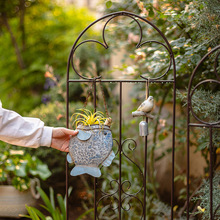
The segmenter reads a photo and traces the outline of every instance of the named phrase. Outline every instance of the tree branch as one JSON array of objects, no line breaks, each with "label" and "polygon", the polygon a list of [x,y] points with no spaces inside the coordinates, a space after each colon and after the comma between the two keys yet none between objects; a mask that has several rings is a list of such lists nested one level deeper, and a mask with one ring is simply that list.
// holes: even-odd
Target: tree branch
[{"label": "tree branch", "polygon": [[25,0],[20,0],[20,22],[19,27],[21,31],[22,47],[22,51],[24,51],[26,47],[26,42],[25,37],[26,39],[25,30],[25,25],[24,21],[25,17]]},{"label": "tree branch", "polygon": [[25,69],[25,65],[23,59],[19,48],[15,37],[12,31],[6,15],[5,13],[2,13],[1,18],[2,16],[2,21],[3,23],[10,35],[11,40],[14,47],[18,63],[21,69]]}]

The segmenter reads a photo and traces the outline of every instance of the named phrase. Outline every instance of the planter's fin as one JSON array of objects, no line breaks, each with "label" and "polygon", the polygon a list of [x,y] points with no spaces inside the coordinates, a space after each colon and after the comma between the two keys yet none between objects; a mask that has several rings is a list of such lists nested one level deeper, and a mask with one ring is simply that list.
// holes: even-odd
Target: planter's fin
[{"label": "planter's fin", "polygon": [[70,174],[72,176],[77,176],[83,174],[88,174],[94,177],[99,177],[101,176],[101,172],[99,168],[97,167],[80,166],[75,166],[72,170]]},{"label": "planter's fin", "polygon": [[103,161],[102,165],[106,167],[110,166],[112,162],[115,157],[115,155],[113,151],[111,151],[110,155],[107,157],[105,161]]},{"label": "planter's fin", "polygon": [[73,163],[74,162],[71,157],[69,153],[67,155],[67,160],[69,163]]},{"label": "planter's fin", "polygon": [[77,138],[82,141],[84,141],[88,140],[91,136],[92,134],[89,132],[84,131],[80,130],[79,131],[77,135]]}]

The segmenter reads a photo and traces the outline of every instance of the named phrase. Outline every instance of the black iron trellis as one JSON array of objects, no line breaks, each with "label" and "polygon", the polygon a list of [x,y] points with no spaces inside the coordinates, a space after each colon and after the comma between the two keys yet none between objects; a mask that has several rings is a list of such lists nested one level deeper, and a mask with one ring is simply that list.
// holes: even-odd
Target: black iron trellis
[{"label": "black iron trellis", "polygon": [[[218,209],[219,209],[220,205],[218,205],[217,209],[213,211],[213,128],[220,128],[220,120],[214,121],[216,122],[211,122],[205,121],[199,118],[195,113],[193,109],[192,100],[193,95],[196,90],[200,86],[204,84],[215,83],[220,85],[220,77],[218,74],[218,65],[219,65],[218,61],[220,54],[220,45],[214,48],[202,58],[195,68],[191,76],[188,87],[187,102],[187,202],[187,219],[191,218],[190,217],[190,191],[189,193],[190,185],[190,168],[189,164],[190,160],[190,128],[193,127],[200,127],[204,128],[209,129],[209,150],[210,156],[209,161],[210,159],[209,174],[209,181],[210,185],[209,189],[210,195],[210,220],[214,219]],[[196,74],[202,65],[209,57],[211,55],[216,52],[217,52],[214,62],[214,72],[213,76],[217,79],[207,79],[200,82],[195,85],[193,85],[193,81],[195,78]],[[191,122],[191,116],[199,123],[195,123]]]},{"label": "black iron trellis", "polygon": [[[76,40],[71,50],[68,61],[67,70],[67,107],[66,109],[67,127],[69,127],[69,90],[70,84],[75,83],[93,83],[94,108],[96,111],[96,103],[97,93],[96,83],[109,83],[113,82],[119,84],[119,138],[116,142],[118,146],[119,162],[119,179],[111,181],[110,184],[114,181],[118,184],[118,189],[113,193],[115,194],[117,193],[119,197],[118,202],[118,219],[121,220],[121,211],[126,209],[122,205],[123,200],[129,197],[135,198],[139,201],[141,205],[143,210],[141,214],[140,219],[146,219],[146,188],[147,166],[147,136],[145,139],[145,149],[144,156],[145,154],[144,170],[143,174],[139,166],[139,169],[143,178],[143,185],[140,190],[144,190],[143,200],[141,201],[136,196],[139,191],[134,194],[129,194],[124,191],[122,186],[126,183],[131,184],[128,180],[122,181],[122,158],[123,146],[128,140],[134,143],[136,148],[136,142],[132,139],[128,138],[122,141],[122,89],[124,83],[146,83],[147,80],[150,83],[169,83],[173,84],[173,115],[172,124],[173,128],[172,133],[172,162],[171,189],[171,219],[173,219],[174,189],[174,161],[175,139],[175,115],[176,93],[176,72],[174,56],[170,45],[168,41],[164,35],[154,24],[142,17],[138,15],[128,12],[121,11],[123,12],[117,12],[106,15],[90,24],[88,27],[83,30]],[[89,42],[98,43],[106,49],[108,49],[108,44],[105,39],[105,31],[106,27],[110,21],[119,16],[125,16],[130,18],[134,20],[137,24],[140,30],[140,38],[136,48],[139,48],[144,45],[150,43],[156,43],[162,45],[166,49],[169,54],[170,60],[169,65],[166,71],[162,75],[155,78],[147,78],[141,75],[139,76],[143,79],[135,80],[129,80],[125,79],[121,80],[115,79],[102,79],[102,76],[97,76],[93,78],[88,78],[79,74],[74,65],[73,56],[77,48],[81,45]],[[95,40],[85,40],[79,43],[79,41],[86,31],[95,24],[100,21],[107,18],[108,19],[103,28],[102,34],[102,38],[103,42]],[[139,21],[144,22],[152,27],[163,39],[165,43],[162,43],[154,40],[142,42],[143,33],[142,32],[142,27]],[[98,205],[101,200],[107,197],[113,196],[113,194],[109,194],[105,193],[99,200],[97,197],[97,183],[98,179],[94,178],[94,219],[98,219],[97,210]],[[80,78],[80,79],[69,79],[70,65]],[[172,71],[173,75],[173,80],[165,80],[161,79],[169,72],[167,71]],[[68,165],[66,162],[66,194],[68,191],[68,186],[69,178]],[[67,200],[67,219],[69,219],[68,216],[69,211],[68,206],[68,197]],[[122,194],[126,195],[122,200]]]}]

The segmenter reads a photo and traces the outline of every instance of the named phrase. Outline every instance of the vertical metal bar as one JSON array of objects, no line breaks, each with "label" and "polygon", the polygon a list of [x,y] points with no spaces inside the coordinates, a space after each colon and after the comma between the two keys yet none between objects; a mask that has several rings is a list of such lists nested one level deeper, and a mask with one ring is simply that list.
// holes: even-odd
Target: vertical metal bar
[{"label": "vertical metal bar", "polygon": [[[144,180],[143,186],[144,184],[144,195],[143,210],[143,214],[144,220],[146,219],[146,198],[147,200],[146,195],[146,187],[147,171],[147,154],[148,140],[148,136],[145,136],[145,142],[144,157],[144,178],[143,182]],[[147,83],[147,89],[146,100],[149,96],[149,81],[150,81],[148,78]],[[146,121],[148,124],[148,119],[146,116]]]},{"label": "vertical metal bar", "polygon": [[[93,81],[93,85],[94,91],[93,90],[94,94],[94,98],[93,103],[94,107],[94,111],[96,111],[96,106],[97,108],[96,103],[96,80]],[[100,81],[100,83],[101,83],[101,82]]]},{"label": "vertical metal bar", "polygon": [[69,219],[69,207],[68,198],[69,200],[68,195],[69,181],[69,176],[68,175],[69,169],[67,159],[66,162],[66,216],[67,220]]},{"label": "vertical metal bar", "polygon": [[[144,155],[145,153],[144,164],[144,199],[143,210],[143,214],[144,220],[146,219],[146,186],[147,170],[147,150],[148,142],[147,144],[148,140],[148,136],[146,136],[145,139],[145,151]],[[148,118],[146,118],[146,122],[148,123]],[[148,94],[149,96],[149,93]]]},{"label": "vertical metal bar", "polygon": [[[173,215],[174,199],[174,175],[175,153],[175,127],[176,111],[176,72],[175,65],[174,66],[173,64],[174,71],[174,75],[173,92],[173,119],[172,136],[172,174],[171,179],[172,177],[171,184],[171,220],[173,220]],[[173,60],[174,65],[175,63],[174,57]]]},{"label": "vertical metal bar", "polygon": [[190,102],[190,98],[188,93],[188,98],[187,103],[188,101],[187,110],[187,220],[189,219],[189,174],[190,170],[189,163],[190,158],[189,147],[189,135],[190,125],[189,127],[190,121],[190,107],[191,109]]},{"label": "vertical metal bar", "polygon": [[210,165],[209,169],[210,179],[210,220],[213,220],[213,150],[212,135],[213,137],[212,132],[212,126],[210,126],[209,129],[209,134],[210,150]]},{"label": "vertical metal bar", "polygon": [[[69,180],[69,169],[67,159],[66,160],[66,216],[67,220],[69,219],[69,211],[68,196]],[[66,89],[67,90],[66,97],[66,127],[69,128],[69,80],[67,80]]]},{"label": "vertical metal bar", "polygon": [[[97,196],[97,178],[94,178],[94,220],[96,220],[97,214],[97,208],[96,204]],[[91,83],[93,83],[93,87],[94,91],[93,90],[94,98],[93,103],[94,107],[94,111],[96,111],[96,82],[95,80]]]},{"label": "vertical metal bar", "polygon": [[122,82],[120,82],[119,101],[119,206],[118,204],[119,212],[119,220],[121,220],[121,165],[122,159],[121,157],[122,147],[121,143],[122,143],[121,137],[122,139]]}]

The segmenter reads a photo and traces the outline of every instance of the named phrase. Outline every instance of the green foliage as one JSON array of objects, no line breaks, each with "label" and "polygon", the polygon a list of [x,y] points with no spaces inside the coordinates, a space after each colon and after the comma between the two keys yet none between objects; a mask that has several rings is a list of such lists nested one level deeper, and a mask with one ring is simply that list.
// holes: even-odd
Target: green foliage
[{"label": "green foliage", "polygon": [[[213,0],[212,4],[206,4],[209,9],[209,15],[204,7],[204,1],[200,0],[188,1],[189,0],[179,1],[173,1],[169,0],[153,3],[149,0],[144,1],[128,1],[112,2],[113,4],[111,8],[106,10],[106,12],[111,12],[115,11],[115,8],[122,10],[128,11],[139,14],[154,24],[164,33],[171,45],[174,53],[177,73],[177,88],[182,89],[187,85],[189,77],[197,63],[202,57],[214,44],[216,45],[215,41],[220,41],[209,31],[203,30],[205,40],[206,40],[205,36],[207,32],[212,36],[208,43],[202,43],[197,40],[202,38],[198,29],[203,29],[199,26],[205,27],[209,29],[213,29],[213,26],[219,26],[215,23],[218,16],[214,14],[215,20],[210,19],[208,24],[203,24],[200,18],[202,16],[208,19],[212,16],[211,11],[217,11],[218,5],[215,9],[217,2]],[[160,45],[153,43],[142,46],[141,48],[135,49],[140,34],[136,22],[132,22],[129,18],[124,20],[120,19],[116,20],[114,24],[110,29],[115,35],[112,43],[126,48],[127,52],[130,53],[129,57],[133,60],[133,65],[126,65],[124,64],[119,68],[127,74],[132,74],[138,78],[141,74],[151,78],[162,75],[169,65],[169,53]],[[157,40],[160,42],[165,43],[159,35],[150,25],[144,25],[139,19],[139,21],[143,27],[143,38],[142,42],[146,40]],[[205,69],[209,70],[213,68],[206,63]],[[201,24],[200,26],[194,21],[194,17]],[[172,79],[172,74],[168,75],[168,79]],[[134,70],[130,73],[128,69],[132,69]],[[114,43],[115,39],[117,39],[117,43]],[[140,10],[137,11],[138,6]]]},{"label": "green foliage", "polygon": [[[152,203],[153,203],[152,206],[152,213],[153,219],[158,220],[171,219],[171,211],[170,213],[171,208],[170,206],[164,203],[157,199],[154,199]],[[174,219],[177,220],[177,219],[180,220],[186,220],[187,218],[183,216],[180,216],[176,217],[175,214],[175,210],[174,211]],[[173,208],[175,209],[175,207]]]},{"label": "green foliage", "polygon": [[[63,76],[66,72],[66,63],[73,41],[87,24],[95,19],[91,16],[90,16],[86,9],[77,9],[74,7],[67,7],[61,6],[54,2],[49,0],[39,1],[24,1],[26,5],[25,16],[23,23],[24,29],[22,33],[18,28],[19,24],[19,15],[22,11],[17,12],[17,11],[13,9],[17,7],[18,1],[12,0],[11,1],[14,7],[6,7],[7,14],[3,17],[0,17],[2,20],[6,19],[11,29],[11,35],[4,24],[0,22],[1,30],[0,42],[1,46],[0,51],[0,72],[1,70],[0,89],[1,98],[3,105],[7,108],[12,108],[21,113],[28,111],[40,104],[41,100],[41,96],[44,90],[43,86],[45,81],[44,77],[45,67],[46,64],[52,65],[56,69],[56,73]],[[19,56],[15,51],[15,46],[11,41],[12,36],[14,37],[19,51]],[[17,62],[18,56],[23,60],[24,65],[21,68]],[[24,46],[22,43],[22,34],[24,31]],[[90,30],[89,35],[93,33]],[[14,16],[8,16],[12,14]]]},{"label": "green foliage", "polygon": [[[205,220],[210,219],[210,183],[209,179],[207,180],[203,180],[203,183],[199,190],[196,192],[196,196],[194,196],[192,200],[196,202],[199,202],[199,206],[197,206],[197,210],[199,210],[193,214],[196,215],[201,215],[202,213],[202,220]],[[213,197],[213,219],[216,220],[220,218],[220,211],[219,207],[220,195],[220,189],[219,185],[220,179],[220,173],[219,171],[215,173],[213,180],[213,189],[212,193]]]},{"label": "green foliage", "polygon": [[[105,122],[107,118],[104,117],[104,113],[99,111],[93,112],[88,109],[84,109],[86,108],[82,109],[77,109],[78,112],[74,113],[71,118],[74,126],[75,124],[76,128],[78,124],[81,125],[87,126],[88,125],[95,125],[93,124],[100,125],[104,125]],[[73,121],[73,119],[74,119],[76,120]]]},{"label": "green foliage", "polygon": [[218,0],[198,0],[193,4],[189,4],[188,9],[189,13],[191,10],[191,17],[188,21],[188,24],[192,26],[195,30],[195,32],[197,32],[196,36],[198,37],[197,40],[199,43],[204,45],[213,47],[219,45],[220,41],[220,5]]},{"label": "green foliage", "polygon": [[214,93],[211,91],[210,90],[206,91],[199,89],[201,90],[196,90],[192,98],[192,102],[193,110],[196,114],[201,114],[204,116],[200,119],[209,119],[209,122],[216,122],[219,118],[220,120],[220,91],[218,91]]},{"label": "green foliage", "polygon": [[[218,87],[213,90],[202,89],[195,90],[195,91],[192,97],[192,107],[194,112],[197,116],[200,119],[207,122],[217,122],[220,118],[220,93]],[[200,151],[205,160],[206,160],[207,166],[205,169],[205,173],[209,171],[209,152],[210,148],[209,137],[210,134],[209,129],[198,127],[200,128],[195,128],[191,133],[197,141],[197,143],[193,143],[194,145],[196,144],[196,152]],[[219,129],[214,127],[212,133],[213,153],[216,158],[219,147],[220,140],[219,133]],[[187,105],[187,93],[178,91],[177,96],[182,102],[184,107]],[[217,162],[215,158],[214,163],[214,165],[216,165]],[[217,169],[218,168],[214,166],[215,168],[213,169]],[[185,135],[187,134],[182,134]]]},{"label": "green foliage", "polygon": [[[191,102],[192,108],[197,117],[204,121],[211,122],[209,123],[217,122],[220,118],[220,92],[217,86],[214,91],[203,88],[204,89],[196,89],[192,97]],[[183,102],[183,106],[187,106],[187,93],[178,91],[178,98]]]},{"label": "green foliage", "polygon": [[[66,122],[66,108],[65,103],[56,101],[57,102],[53,102],[46,104],[48,105],[42,104],[40,105],[36,108],[32,110],[29,114],[30,117],[35,117],[40,118],[43,122],[44,120],[45,125],[55,127],[61,127],[65,126]],[[74,111],[73,107],[71,110]]]},{"label": "green foliage", "polygon": [[46,180],[51,174],[50,169],[49,171],[48,166],[35,156],[31,156],[30,154],[26,153],[22,150],[17,150],[9,149],[7,146],[6,149],[4,145],[0,147],[0,157],[1,163],[0,161],[1,166],[0,171],[0,180],[1,184],[11,184],[17,189],[21,191],[27,190],[30,186],[30,180],[35,177],[39,178],[43,180]]},{"label": "green foliage", "polygon": [[137,7],[136,6],[136,2],[134,0],[120,1],[107,1],[105,0],[106,7],[105,11],[106,13],[110,13],[118,11],[129,11],[134,13],[138,13],[139,12]]},{"label": "green foliage", "polygon": [[[50,214],[45,216],[42,212],[35,208],[26,205],[26,208],[29,214],[29,215],[22,216],[25,217],[35,220],[50,220],[48,219],[55,220],[66,220],[66,197],[63,198],[61,194],[57,194],[56,199],[57,197],[58,208],[55,204],[55,201],[54,192],[52,187],[49,188],[50,192],[50,197],[48,197],[46,193],[39,187],[37,187],[37,191],[39,192],[42,199],[44,203],[44,205],[40,205]],[[71,192],[72,189],[70,187],[68,191],[68,197]]]},{"label": "green foliage", "polygon": [[109,8],[112,6],[112,1],[107,1],[106,3],[106,7]]}]

